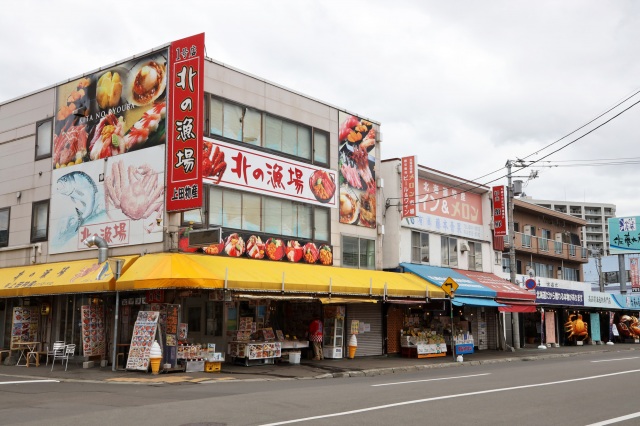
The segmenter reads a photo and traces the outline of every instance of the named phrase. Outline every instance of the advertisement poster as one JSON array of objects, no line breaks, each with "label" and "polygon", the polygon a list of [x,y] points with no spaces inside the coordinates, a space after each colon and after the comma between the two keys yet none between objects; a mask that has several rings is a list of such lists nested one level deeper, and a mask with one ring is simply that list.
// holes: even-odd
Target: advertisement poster
[{"label": "advertisement poster", "polygon": [[555,312],[544,312],[545,318],[545,343],[557,343],[556,333]]},{"label": "advertisement poster", "polygon": [[33,342],[37,341],[40,312],[38,307],[13,307],[11,337],[11,350],[17,349],[14,345],[15,343],[28,342]]},{"label": "advertisement poster", "polygon": [[164,172],[163,167],[165,146],[162,145],[98,161],[57,169],[52,172],[52,188],[50,218],[50,253],[63,253],[90,249],[81,242],[92,234],[103,237],[110,247],[160,242],[163,238],[164,184]]},{"label": "advertisement poster", "polygon": [[103,320],[104,318],[104,310],[102,305],[81,305],[81,310],[83,353],[85,357],[96,356],[104,356],[106,348],[104,326]]},{"label": "advertisement poster", "polygon": [[131,370],[137,370],[146,371],[149,366],[149,356],[150,350],[155,338],[159,317],[159,312],[155,311],[140,311],[136,320],[133,331],[129,353],[127,361],[126,369]]},{"label": "advertisement poster", "polygon": [[600,314],[598,313],[590,313],[590,325],[591,339],[594,341],[601,341],[600,324]]},{"label": "advertisement poster", "polygon": [[301,202],[335,208],[337,204],[336,197],[336,171],[296,161],[212,139],[206,138],[204,142],[203,174],[205,183]]},{"label": "advertisement poster", "polygon": [[368,121],[340,111],[338,116],[339,124],[339,206],[340,212],[339,217],[340,223],[361,226],[369,228],[376,228],[377,224],[376,207],[376,157],[377,153],[376,144],[378,130],[376,125]]},{"label": "advertisement poster", "polygon": [[482,215],[482,198],[480,194],[465,192],[461,189],[447,186],[424,179],[418,179],[418,208],[417,217],[403,219],[402,224],[414,228],[471,238],[483,239]]},{"label": "advertisement poster", "polygon": [[416,199],[418,183],[417,156],[401,157],[401,195],[402,205],[401,218],[415,217],[417,210]]},{"label": "advertisement poster", "polygon": [[203,155],[204,77],[205,38],[203,33],[172,42],[169,51],[169,91],[170,95],[167,167],[167,182],[166,199],[167,211],[176,211],[199,208],[203,205],[201,159]]},{"label": "advertisement poster", "polygon": [[53,169],[76,166],[83,163],[102,159],[160,144],[165,144],[166,136],[166,98],[167,66],[166,51],[159,51],[90,74],[57,87],[56,92],[56,112],[54,124],[53,155]]},{"label": "advertisement poster", "polygon": [[494,186],[492,189],[493,213],[494,233],[495,236],[504,236],[508,235],[508,218],[507,207],[508,201],[505,196],[506,193],[505,186]]},{"label": "advertisement poster", "polygon": [[640,292],[640,280],[638,264],[638,257],[630,258],[630,274],[631,280],[632,292]]}]

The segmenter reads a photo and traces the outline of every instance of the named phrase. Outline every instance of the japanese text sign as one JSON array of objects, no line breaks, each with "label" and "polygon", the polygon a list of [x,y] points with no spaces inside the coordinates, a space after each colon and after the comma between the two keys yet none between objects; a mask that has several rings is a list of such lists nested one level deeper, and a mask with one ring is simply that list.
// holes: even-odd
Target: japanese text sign
[{"label": "japanese text sign", "polygon": [[493,215],[494,231],[494,236],[504,236],[508,235],[508,230],[507,201],[505,197],[505,186],[494,186],[492,189]]},{"label": "japanese text sign", "polygon": [[401,162],[401,192],[402,210],[401,212],[402,218],[413,217],[417,216],[416,199],[416,189],[418,184],[417,177],[418,176],[417,167],[416,156],[411,156],[407,157],[402,157]]},{"label": "japanese text sign", "polygon": [[640,253],[640,230],[637,225],[640,221],[640,216],[630,216],[632,217],[608,218],[609,240],[609,250],[611,255],[619,254]]},{"label": "japanese text sign", "polygon": [[[204,176],[204,182],[226,187],[312,204],[321,205],[329,207],[337,207],[335,192],[336,173],[332,170],[322,168],[253,150],[216,140],[206,138],[204,142],[206,148],[205,152],[209,152],[228,165],[214,176]],[[324,192],[319,192],[322,187]]]},{"label": "japanese text sign", "polygon": [[202,142],[203,132],[204,96],[204,33],[172,42],[169,52],[169,111],[167,123],[168,133],[166,211],[178,211],[202,207],[203,202],[202,185],[202,174],[200,169],[203,146]]}]

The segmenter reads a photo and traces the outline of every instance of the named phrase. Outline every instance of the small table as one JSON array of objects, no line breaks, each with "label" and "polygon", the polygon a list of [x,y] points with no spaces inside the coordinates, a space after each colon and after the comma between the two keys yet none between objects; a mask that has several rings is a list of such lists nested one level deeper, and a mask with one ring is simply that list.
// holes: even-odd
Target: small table
[{"label": "small table", "polygon": [[[20,353],[16,366],[24,366],[29,367],[29,363],[28,352],[35,352],[37,347],[41,342],[14,342],[13,345]],[[25,363],[20,365],[20,363],[24,357]],[[39,365],[39,363],[36,364]]]}]

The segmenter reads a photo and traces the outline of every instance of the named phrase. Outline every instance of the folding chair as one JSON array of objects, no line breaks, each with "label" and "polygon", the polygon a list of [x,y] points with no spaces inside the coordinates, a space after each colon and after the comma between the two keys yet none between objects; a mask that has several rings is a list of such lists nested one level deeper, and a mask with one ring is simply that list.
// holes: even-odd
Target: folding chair
[{"label": "folding chair", "polygon": [[46,365],[48,365],[48,362],[50,357],[54,357],[57,351],[62,351],[64,350],[65,342],[63,341],[58,341],[54,342],[51,350],[50,351],[47,345],[46,356]]},{"label": "folding chair", "polygon": [[76,345],[74,344],[69,344],[64,346],[63,350],[58,353],[54,355],[54,358],[52,363],[52,367],[51,371],[53,371],[53,368],[55,364],[55,359],[61,359],[61,365],[63,361],[66,361],[65,366],[65,371],[67,371],[69,357],[74,355]]}]

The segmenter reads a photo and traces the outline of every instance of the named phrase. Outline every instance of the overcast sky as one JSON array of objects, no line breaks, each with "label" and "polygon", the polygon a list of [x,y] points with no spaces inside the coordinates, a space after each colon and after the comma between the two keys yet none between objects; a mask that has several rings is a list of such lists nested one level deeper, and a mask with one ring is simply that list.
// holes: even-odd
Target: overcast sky
[{"label": "overcast sky", "polygon": [[[419,164],[489,185],[506,184],[506,160],[539,160],[639,101],[640,93],[578,132],[546,149],[542,149],[584,125],[640,89],[640,1],[443,1],[439,0],[293,1],[219,1],[87,2],[22,0],[5,4],[0,15],[0,103],[190,35],[206,32],[206,56],[381,123],[383,158],[417,155]],[[640,159],[640,104],[589,134],[533,166],[539,177],[526,183],[525,193],[533,198],[616,204],[618,216],[639,215],[640,169],[637,163],[567,168],[583,160]],[[517,172],[526,182],[530,169]]]}]

